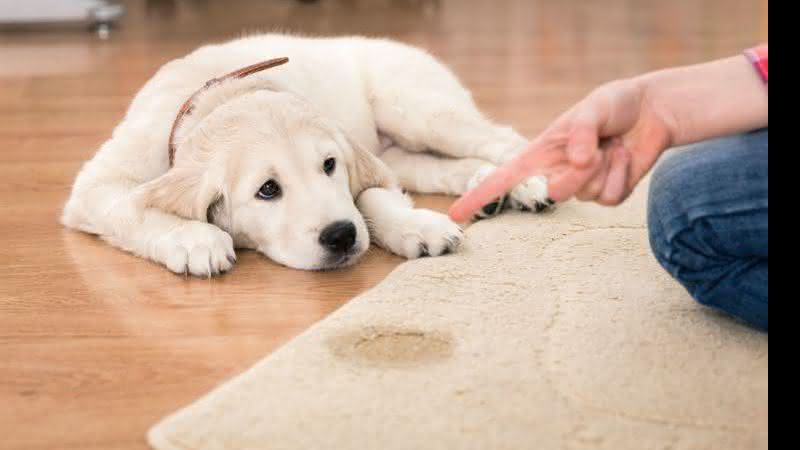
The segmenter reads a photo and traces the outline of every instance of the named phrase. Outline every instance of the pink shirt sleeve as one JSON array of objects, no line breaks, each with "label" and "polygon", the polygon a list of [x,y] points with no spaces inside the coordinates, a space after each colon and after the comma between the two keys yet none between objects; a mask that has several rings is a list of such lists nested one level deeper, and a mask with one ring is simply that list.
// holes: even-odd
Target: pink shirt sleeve
[{"label": "pink shirt sleeve", "polygon": [[745,54],[757,71],[764,82],[764,83],[768,83],[768,44],[763,44],[746,50]]}]

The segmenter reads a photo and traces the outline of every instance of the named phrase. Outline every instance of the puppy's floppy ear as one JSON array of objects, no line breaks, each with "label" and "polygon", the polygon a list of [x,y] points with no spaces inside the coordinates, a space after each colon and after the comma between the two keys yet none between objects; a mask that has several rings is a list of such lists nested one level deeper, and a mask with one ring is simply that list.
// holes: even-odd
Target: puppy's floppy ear
[{"label": "puppy's floppy ear", "polygon": [[201,168],[193,168],[175,167],[159,177],[137,188],[138,200],[143,207],[151,207],[192,220],[207,221],[209,208],[221,198],[222,194],[213,184],[206,173]]},{"label": "puppy's floppy ear", "polygon": [[346,162],[349,178],[350,189],[354,199],[358,197],[363,191],[370,188],[379,187],[390,189],[397,188],[399,185],[392,171],[388,168],[384,162],[343,134],[342,132],[340,137],[344,142]]}]

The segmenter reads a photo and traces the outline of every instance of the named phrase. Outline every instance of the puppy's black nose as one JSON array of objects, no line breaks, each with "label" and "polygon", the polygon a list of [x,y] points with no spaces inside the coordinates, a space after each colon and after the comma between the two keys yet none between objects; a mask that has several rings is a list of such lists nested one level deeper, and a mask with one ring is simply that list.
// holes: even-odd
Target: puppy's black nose
[{"label": "puppy's black nose", "polygon": [[349,221],[337,221],[325,227],[320,234],[319,239],[319,243],[328,250],[339,253],[344,253],[350,250],[355,245],[357,232],[354,224]]}]

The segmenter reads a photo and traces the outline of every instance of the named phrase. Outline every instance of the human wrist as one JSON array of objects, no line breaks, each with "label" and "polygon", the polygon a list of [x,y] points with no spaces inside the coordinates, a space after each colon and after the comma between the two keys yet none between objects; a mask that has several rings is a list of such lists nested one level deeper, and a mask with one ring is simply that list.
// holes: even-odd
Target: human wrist
[{"label": "human wrist", "polygon": [[642,86],[644,108],[650,109],[664,124],[670,137],[670,146],[677,146],[731,134],[749,131],[768,125],[768,95],[759,77],[749,61],[743,55],[706,63],[662,70],[643,75],[638,79]]},{"label": "human wrist", "polygon": [[671,78],[670,69],[652,72],[634,78],[629,80],[640,95],[640,114],[650,115],[651,122],[657,125],[664,141],[663,145],[665,150],[670,147],[677,145],[683,138],[684,133],[679,114],[676,110],[676,99],[669,95]]}]

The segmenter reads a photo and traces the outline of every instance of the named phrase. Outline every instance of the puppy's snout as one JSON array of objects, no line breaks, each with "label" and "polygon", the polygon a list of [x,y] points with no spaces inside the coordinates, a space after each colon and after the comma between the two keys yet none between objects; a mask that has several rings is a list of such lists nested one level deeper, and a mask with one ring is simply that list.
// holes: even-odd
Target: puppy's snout
[{"label": "puppy's snout", "polygon": [[344,253],[352,249],[355,244],[357,232],[355,225],[350,221],[337,221],[325,227],[320,234],[319,239],[319,243],[328,250],[339,253]]}]

